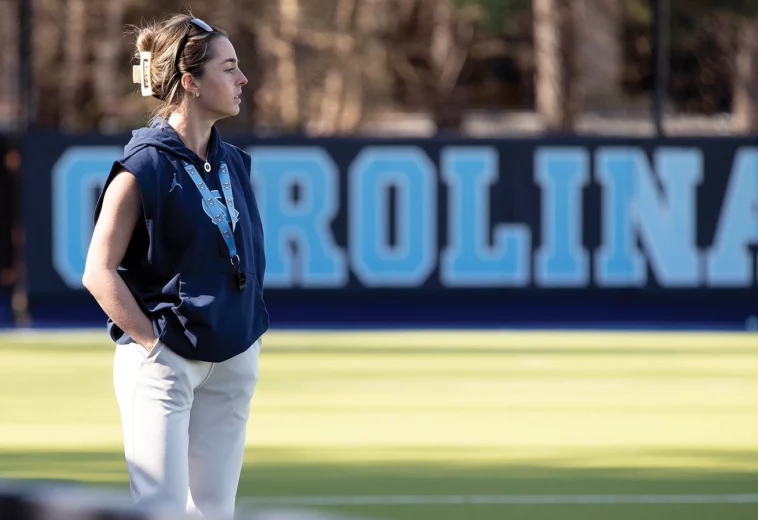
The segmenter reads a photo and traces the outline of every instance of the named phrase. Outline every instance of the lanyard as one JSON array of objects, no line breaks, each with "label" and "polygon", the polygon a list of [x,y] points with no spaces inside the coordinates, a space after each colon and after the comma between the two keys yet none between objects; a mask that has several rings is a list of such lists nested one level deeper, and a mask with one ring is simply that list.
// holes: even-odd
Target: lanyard
[{"label": "lanyard", "polygon": [[[245,289],[246,279],[245,275],[240,269],[240,259],[238,254],[234,237],[234,232],[226,218],[223,210],[214,198],[196,169],[192,164],[183,161],[184,167],[199,191],[203,199],[203,205],[208,211],[223,237],[229,251],[230,263],[235,267],[237,283],[240,290]],[[219,167],[219,178],[228,213],[233,226],[235,226],[233,217],[234,203],[229,173],[226,163],[221,163]]]}]

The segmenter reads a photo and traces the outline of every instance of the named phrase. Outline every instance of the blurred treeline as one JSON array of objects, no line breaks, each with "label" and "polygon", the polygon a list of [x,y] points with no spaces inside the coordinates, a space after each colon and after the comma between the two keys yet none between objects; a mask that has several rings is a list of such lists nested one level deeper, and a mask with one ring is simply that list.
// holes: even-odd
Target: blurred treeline
[{"label": "blurred treeline", "polygon": [[[230,35],[249,79],[241,116],[223,123],[229,129],[267,133],[292,132],[326,135],[364,131],[370,123],[392,114],[429,113],[438,129],[457,130],[465,112],[501,113],[537,110],[547,127],[570,130],[578,113],[610,114],[619,117],[648,109],[654,81],[652,62],[652,0],[214,0],[177,2],[166,0],[31,0],[33,7],[34,126],[48,130],[115,132],[142,124],[156,100],[140,98],[131,79],[132,43],[126,28],[188,8],[197,16],[224,28]],[[676,113],[733,114],[746,127],[753,124],[755,111],[758,0],[670,0],[670,75],[667,86],[668,108]],[[20,0],[0,0],[0,59],[4,73],[0,80],[0,125],[13,129],[19,110],[19,32],[17,13]]]}]

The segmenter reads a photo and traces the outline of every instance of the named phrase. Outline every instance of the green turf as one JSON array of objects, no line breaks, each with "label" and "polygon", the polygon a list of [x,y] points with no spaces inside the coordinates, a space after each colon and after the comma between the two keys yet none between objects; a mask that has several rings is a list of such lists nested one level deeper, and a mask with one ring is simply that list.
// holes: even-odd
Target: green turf
[{"label": "green turf", "polygon": [[[261,377],[253,404],[240,497],[423,495],[671,495],[756,494],[758,485],[758,336],[713,334],[427,332],[379,333],[277,332],[266,336],[260,365]],[[102,333],[0,334],[0,478],[59,479],[126,488],[118,414],[111,381],[113,348]],[[321,509],[376,519],[628,519],[744,519],[758,517],[758,504],[600,505],[460,505],[396,505],[326,506]]]}]

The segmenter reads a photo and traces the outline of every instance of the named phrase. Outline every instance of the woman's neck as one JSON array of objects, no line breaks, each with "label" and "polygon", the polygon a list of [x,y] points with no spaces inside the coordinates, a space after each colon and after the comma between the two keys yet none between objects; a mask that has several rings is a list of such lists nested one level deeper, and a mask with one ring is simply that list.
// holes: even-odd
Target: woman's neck
[{"label": "woman's neck", "polygon": [[167,121],[179,135],[186,146],[195,153],[203,160],[208,160],[209,144],[211,133],[212,123],[200,120],[199,118],[180,112],[173,112]]}]

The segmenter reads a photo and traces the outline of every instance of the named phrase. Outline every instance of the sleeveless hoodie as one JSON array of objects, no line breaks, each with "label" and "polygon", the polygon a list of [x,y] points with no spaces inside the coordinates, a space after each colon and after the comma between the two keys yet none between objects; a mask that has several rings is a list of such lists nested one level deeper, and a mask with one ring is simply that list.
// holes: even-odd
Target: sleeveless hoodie
[{"label": "sleeveless hoodie", "polygon": [[[265,262],[263,230],[256,200],[250,181],[251,157],[243,150],[222,141],[215,125],[212,130],[208,159],[212,170],[206,173],[203,161],[185,145],[176,131],[160,118],[149,127],[135,130],[122,158],[115,162],[96,206],[95,221],[99,218],[105,191],[114,177],[123,170],[131,172],[138,182],[142,200],[143,218],[138,222],[118,271],[139,305],[152,322],[155,334],[163,344],[187,359],[214,362],[224,361],[247,350],[269,328],[269,316],[263,297]],[[203,198],[182,162],[193,164],[233,228],[241,269],[247,276],[247,288],[239,290],[227,245],[203,202]],[[219,166],[226,164],[230,175],[234,206],[231,211],[226,206],[219,179]],[[135,341],[109,319],[107,325],[110,337],[119,345]]]}]

